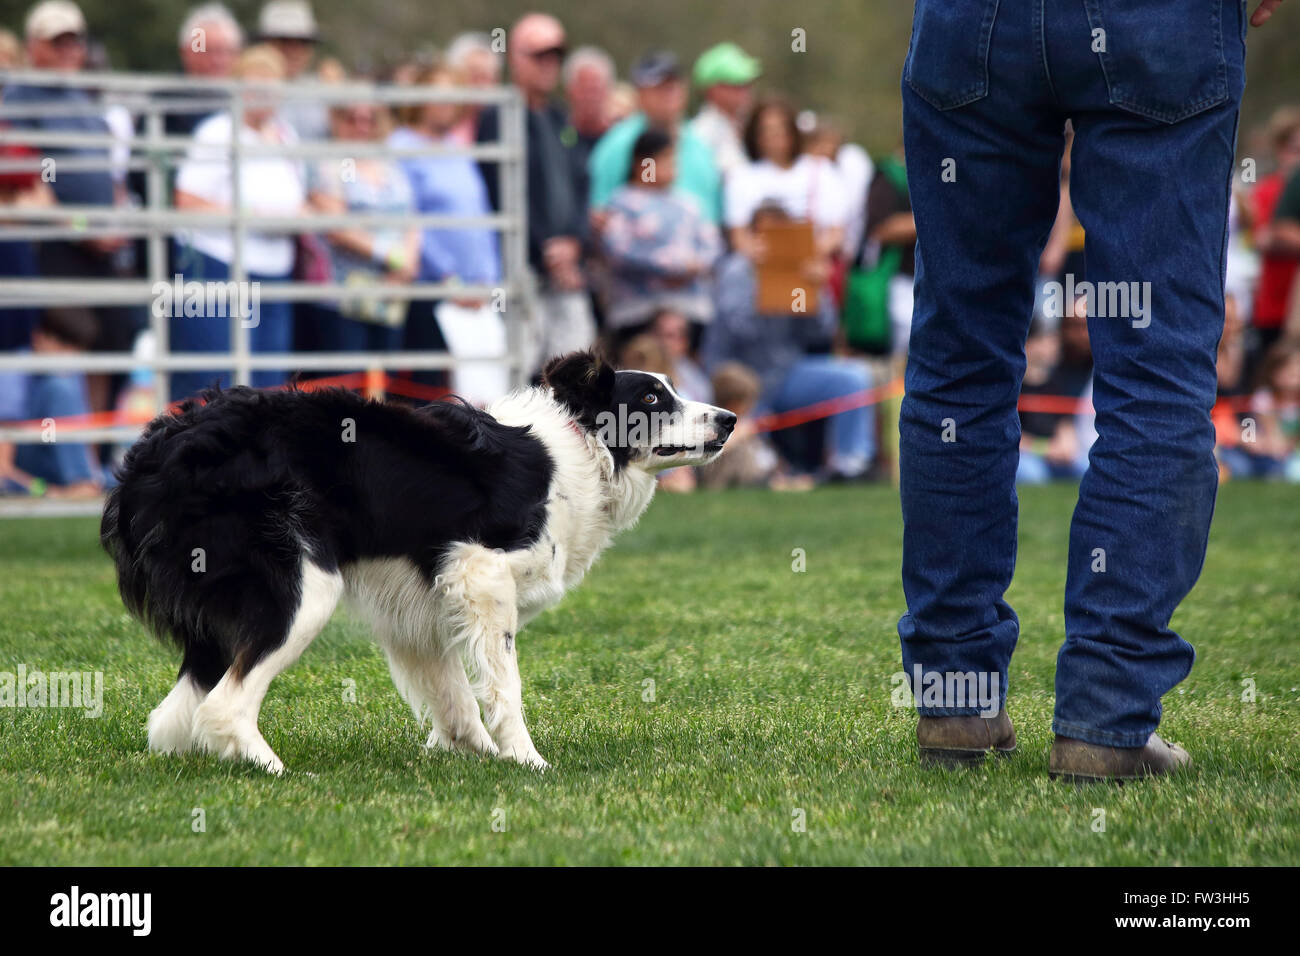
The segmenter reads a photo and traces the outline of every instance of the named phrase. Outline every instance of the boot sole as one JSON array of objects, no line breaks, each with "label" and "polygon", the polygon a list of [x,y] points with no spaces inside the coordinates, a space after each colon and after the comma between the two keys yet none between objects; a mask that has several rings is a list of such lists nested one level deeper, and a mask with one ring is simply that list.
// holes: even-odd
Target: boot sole
[{"label": "boot sole", "polygon": [[1100,776],[1076,774],[1064,772],[1049,772],[1049,780],[1061,782],[1078,786],[1083,786],[1093,784],[1109,784],[1122,785],[1127,781],[1142,779],[1142,776]]},{"label": "boot sole", "polygon": [[973,766],[983,763],[990,752],[1001,758],[1007,758],[1015,753],[1015,748],[1003,749],[958,750],[934,748],[919,748],[920,761],[924,766],[955,769]]},{"label": "boot sole", "polygon": [[1176,767],[1168,770],[1151,772],[1121,775],[1092,775],[1072,773],[1067,771],[1049,771],[1049,779],[1077,785],[1083,785],[1097,783],[1112,783],[1121,785],[1125,782],[1167,776],[1177,773],[1182,767]]}]

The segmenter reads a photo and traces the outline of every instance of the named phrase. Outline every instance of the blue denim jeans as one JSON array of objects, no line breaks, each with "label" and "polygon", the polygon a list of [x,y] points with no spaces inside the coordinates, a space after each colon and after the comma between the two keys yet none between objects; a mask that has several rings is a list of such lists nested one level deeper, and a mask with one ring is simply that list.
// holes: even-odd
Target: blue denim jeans
[{"label": "blue denim jeans", "polygon": [[[870,370],[863,362],[831,355],[816,355],[803,357],[791,367],[770,401],[772,411],[779,413],[854,394],[870,388],[872,383]],[[840,412],[826,419],[825,443],[827,450],[827,467],[832,473],[855,478],[868,469],[875,455],[875,407],[867,406]]]},{"label": "blue denim jeans", "polygon": [[[99,477],[100,470],[90,451],[90,446],[59,441],[45,443],[16,445],[14,464],[18,469],[55,485],[69,485]],[[22,417],[29,419],[57,419],[88,414],[91,410],[86,391],[85,375],[71,372],[31,376],[27,381],[27,406]]]},{"label": "blue denim jeans", "polygon": [[[169,322],[169,344],[172,352],[226,352],[231,348],[229,316],[225,310],[212,309],[208,315],[194,316],[173,315]],[[290,304],[285,302],[260,303],[257,325],[249,329],[250,352],[290,352],[293,344],[293,312]],[[175,246],[174,266],[187,282],[226,282],[231,277],[228,264],[180,243]],[[233,381],[229,368],[208,370],[176,372],[172,374],[170,392],[172,400],[188,397],[216,384],[226,387]],[[282,384],[288,377],[287,370],[263,370],[252,371],[251,385],[261,388]],[[249,274],[249,281],[284,281],[289,277]]]},{"label": "blue denim jeans", "polygon": [[[908,610],[898,624],[905,670],[997,674],[1003,691],[1020,624],[1003,596],[1014,573],[1017,534],[1018,398],[1040,254],[1057,213],[1063,122],[1074,121],[1071,201],[1086,232],[1085,271],[1075,282],[1149,283],[1145,314],[1099,295],[1089,315],[1097,431],[1071,525],[1065,603],[1065,642],[1057,659],[1055,733],[1119,748],[1141,746],[1161,721],[1161,697],[1190,673],[1195,651],[1168,623],[1201,572],[1217,486],[1211,407],[1214,401],[1216,348],[1223,326],[1227,211],[1244,69],[1246,17],[1244,0],[917,0],[902,87],[906,160],[918,233],[915,308],[900,420],[901,493],[904,522],[903,582]],[[974,714],[975,706],[921,707],[929,714]]]}]

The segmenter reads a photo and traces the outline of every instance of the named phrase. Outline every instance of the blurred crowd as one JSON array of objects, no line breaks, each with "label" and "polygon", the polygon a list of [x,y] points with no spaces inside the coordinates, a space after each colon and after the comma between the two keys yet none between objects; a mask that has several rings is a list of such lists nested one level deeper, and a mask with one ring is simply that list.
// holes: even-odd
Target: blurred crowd
[{"label": "blurred crowd", "polygon": [[[623,75],[597,45],[573,45],[558,19],[534,12],[505,29],[470,32],[377,69],[322,56],[323,38],[307,0],[269,0],[250,33],[218,2],[196,7],[178,26],[177,71],[193,76],[276,83],[360,80],[403,86],[516,86],[527,107],[527,256],[537,302],[536,334],[524,345],[534,374],[548,356],[598,343],[618,364],[667,374],[686,397],[725,405],[742,419],[727,453],[706,470],[667,472],[666,487],[759,485],[798,491],[825,482],[872,480],[890,474],[879,437],[892,432],[891,403],[862,404],[862,393],[895,380],[903,365],[911,319],[915,232],[901,151],[873,156],[847,138],[845,124],[765,88],[761,63],[732,42],[717,43],[688,64],[670,50],[646,50]],[[392,109],[371,101],[324,106],[313,99],[267,98],[246,104],[237,130],[231,109],[166,114],[165,133],[193,140],[168,182],[175,209],[228,211],[237,192],[244,209],[262,215],[377,213],[482,217],[502,209],[497,164],[447,152],[410,157],[411,148],[499,142],[502,130],[497,108],[433,102]],[[502,254],[493,229],[354,228],[302,235],[248,234],[242,260],[250,279],[347,284],[434,282],[466,285],[466,295],[427,303],[378,297],[295,304],[263,302],[250,341],[253,352],[446,350],[465,363],[465,372],[407,372],[414,381],[486,403],[506,389],[506,372],[478,359],[501,353],[507,340],[500,308],[470,291],[502,281]],[[1275,154],[1234,198],[1227,324],[1221,351],[1221,451],[1224,475],[1299,478],[1296,455],[1300,381],[1295,265],[1300,259],[1300,117],[1284,111],[1273,126]],[[1086,319],[1077,308],[1059,317],[1040,307],[1028,336],[1020,481],[1076,479],[1087,463],[1091,366]],[[81,113],[32,111],[0,123],[49,131],[105,133],[124,142],[99,171],[70,171],[49,182],[38,173],[0,172],[0,205],[142,206],[143,178],[126,160],[139,117],[108,103]],[[0,350],[150,352],[148,307],[0,309]],[[143,403],[149,375],[0,375],[0,420],[57,419]],[[111,67],[72,0],[46,0],[30,9],[20,36],[0,30],[0,67],[70,72]],[[143,277],[141,245],[119,236],[69,241],[5,241],[0,225],[0,277]],[[112,450],[62,444],[0,445],[0,481],[9,493],[92,494],[109,481]],[[228,230],[181,230],[171,238],[168,273],[202,281],[229,279],[235,248]],[[253,145],[345,140],[408,151],[312,162],[269,153],[243,162],[237,184],[226,154],[234,137]],[[1058,221],[1041,259],[1042,280],[1083,275],[1083,231],[1070,210],[1067,148]],[[231,345],[224,311],[207,308],[169,318],[169,346],[175,352],[225,352]],[[0,95],[7,104],[94,104],[100,95],[92,88],[8,83]],[[216,368],[171,375],[171,399],[230,379]],[[104,155],[100,150],[0,145],[0,157]],[[279,386],[296,372],[257,370],[254,385]],[[789,304],[769,294],[777,274],[786,276]],[[810,418],[799,411],[828,403],[836,413]]]}]

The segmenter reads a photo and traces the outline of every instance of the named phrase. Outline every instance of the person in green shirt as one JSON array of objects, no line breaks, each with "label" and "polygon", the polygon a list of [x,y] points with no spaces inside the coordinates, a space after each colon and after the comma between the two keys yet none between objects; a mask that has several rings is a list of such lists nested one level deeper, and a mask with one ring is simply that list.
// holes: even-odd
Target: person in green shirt
[{"label": "person in green shirt", "polygon": [[676,137],[677,171],[676,192],[693,197],[703,215],[713,223],[720,222],[722,197],[721,178],[708,145],[683,123],[689,94],[676,56],[669,51],[648,53],[636,62],[631,71],[631,81],[637,87],[640,110],[610,129],[596,145],[589,160],[590,186],[589,205],[597,217],[615,191],[627,181],[634,142],[650,125],[662,128]]}]

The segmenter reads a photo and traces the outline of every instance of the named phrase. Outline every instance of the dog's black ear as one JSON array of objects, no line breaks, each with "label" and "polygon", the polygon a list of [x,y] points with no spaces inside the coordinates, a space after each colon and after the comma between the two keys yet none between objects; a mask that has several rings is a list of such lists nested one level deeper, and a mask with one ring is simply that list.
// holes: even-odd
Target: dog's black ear
[{"label": "dog's black ear", "polygon": [[593,425],[596,414],[612,405],[615,376],[613,367],[595,349],[569,353],[552,359],[544,368],[542,374],[543,383],[551,389],[556,399],[568,408],[583,422]]}]

